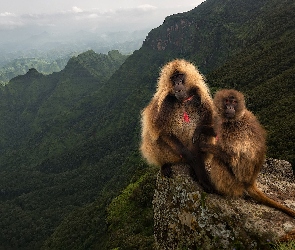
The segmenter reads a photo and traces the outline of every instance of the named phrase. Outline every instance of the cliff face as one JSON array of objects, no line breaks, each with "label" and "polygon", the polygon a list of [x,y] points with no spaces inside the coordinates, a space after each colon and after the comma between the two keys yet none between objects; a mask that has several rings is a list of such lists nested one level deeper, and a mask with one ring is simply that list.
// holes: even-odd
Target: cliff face
[{"label": "cliff face", "polygon": [[[188,165],[175,165],[173,168],[173,178],[169,179],[164,178],[158,175],[156,188],[153,202],[156,244],[158,249],[200,249],[270,249],[270,245],[278,241],[287,241],[295,238],[295,220],[287,215],[277,210],[257,203],[250,198],[240,199],[234,199],[222,197],[214,194],[206,194],[190,176]],[[295,182],[291,166],[288,162],[271,159],[268,159],[258,179],[258,186],[262,190],[269,196],[275,200],[292,208],[295,209]]]},{"label": "cliff face", "polygon": [[[219,67],[230,58],[261,39],[260,35],[261,31],[257,24],[261,25],[261,17],[266,13],[273,12],[273,1],[258,1],[250,0],[246,1],[240,0],[231,1],[215,0],[207,0],[191,11],[184,13],[180,13],[166,17],[163,24],[157,28],[152,30],[144,42],[142,47],[147,47],[161,54],[170,55],[170,58],[183,57],[195,61],[204,74]],[[266,28],[263,22],[263,30]]]}]

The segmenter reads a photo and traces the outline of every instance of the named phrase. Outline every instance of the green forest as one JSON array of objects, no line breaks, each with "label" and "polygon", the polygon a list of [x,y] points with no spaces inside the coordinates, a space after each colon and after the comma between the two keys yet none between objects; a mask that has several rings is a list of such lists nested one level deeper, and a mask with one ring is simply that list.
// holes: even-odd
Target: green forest
[{"label": "green forest", "polygon": [[39,58],[20,58],[12,60],[11,62],[6,64],[5,66],[0,69],[0,84],[3,85],[8,84],[9,80],[19,75],[24,75],[30,68],[34,68],[39,72],[45,74],[50,74],[54,72],[58,72],[62,70],[64,68],[71,56],[75,56],[73,52],[71,55],[51,61],[51,60]]},{"label": "green forest", "polygon": [[23,75],[17,76],[4,86],[0,86],[0,210],[0,249],[152,249],[153,239],[153,224],[152,199],[157,169],[146,165],[138,150],[140,135],[140,112],[150,100],[155,90],[160,67],[172,59],[183,58],[196,64],[204,75],[213,95],[219,88],[234,88],[245,93],[248,108],[256,115],[268,133],[268,157],[288,160],[294,168],[295,160],[294,146],[295,136],[295,85],[295,4],[293,0],[208,0],[189,12],[172,15],[166,18],[161,26],[150,31],[141,48],[128,56],[112,50],[107,54],[98,54],[91,50],[70,58],[62,71],[46,75],[32,67]]}]

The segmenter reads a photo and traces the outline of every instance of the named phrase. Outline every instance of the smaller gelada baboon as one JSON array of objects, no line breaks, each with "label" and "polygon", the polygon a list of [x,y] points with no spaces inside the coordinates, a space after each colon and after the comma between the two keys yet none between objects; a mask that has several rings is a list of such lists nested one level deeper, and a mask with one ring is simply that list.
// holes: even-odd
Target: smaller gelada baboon
[{"label": "smaller gelada baboon", "polygon": [[295,211],[267,197],[263,192],[259,190],[256,184],[256,180],[265,160],[266,150],[266,133],[254,115],[250,111],[246,109],[245,104],[244,95],[236,90],[230,89],[225,89],[217,92],[214,98],[214,103],[217,109],[217,120],[215,126],[215,130],[217,133],[217,141],[215,145],[202,143],[201,147],[204,151],[213,153],[213,157],[211,163],[211,170],[210,174],[212,182],[215,186],[216,190],[221,194],[236,197],[242,196],[245,191],[254,199],[264,204],[278,209],[295,218]]}]

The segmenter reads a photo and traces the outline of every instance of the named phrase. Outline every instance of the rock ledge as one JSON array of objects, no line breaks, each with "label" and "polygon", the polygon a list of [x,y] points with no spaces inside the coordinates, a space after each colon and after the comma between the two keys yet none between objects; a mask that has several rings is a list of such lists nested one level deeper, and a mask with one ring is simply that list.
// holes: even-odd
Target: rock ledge
[{"label": "rock ledge", "polygon": [[[190,170],[187,165],[175,165],[173,168],[173,178],[168,179],[158,175],[157,180],[156,188],[153,201],[156,245],[158,249],[236,249],[270,249],[270,245],[279,241],[295,240],[295,219],[277,210],[257,203],[249,197],[245,197],[245,199],[234,199],[222,197],[218,195],[205,193],[199,185],[193,180],[189,174]],[[289,162],[273,159],[267,159],[264,167],[258,178],[258,187],[273,199],[295,210],[295,180],[291,166]]]}]

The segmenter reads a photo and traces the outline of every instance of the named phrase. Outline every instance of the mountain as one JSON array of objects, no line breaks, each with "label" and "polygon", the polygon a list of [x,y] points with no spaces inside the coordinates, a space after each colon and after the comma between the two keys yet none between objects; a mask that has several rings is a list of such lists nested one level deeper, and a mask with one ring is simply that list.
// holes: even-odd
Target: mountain
[{"label": "mountain", "polygon": [[0,91],[1,114],[0,129],[0,185],[1,195],[0,246],[5,249],[115,249],[149,249],[153,241],[151,201],[156,170],[147,167],[140,157],[138,150],[140,131],[140,111],[148,102],[153,95],[160,67],[168,61],[177,58],[184,58],[195,63],[205,75],[213,93],[219,88],[233,87],[246,93],[248,106],[257,116],[268,131],[268,156],[285,159],[293,163],[295,158],[292,143],[294,139],[294,82],[294,18],[295,3],[291,0],[263,0],[259,1],[225,0],[208,0],[191,11],[167,17],[161,26],[150,31],[141,48],[127,58],[114,51],[106,55],[98,55],[91,50],[71,59],[63,71],[45,76],[32,68],[27,74],[15,78]]},{"label": "mountain", "polygon": [[93,32],[82,30],[71,32],[56,33],[52,32],[45,32],[41,29],[29,28],[24,28],[13,30],[0,30],[1,41],[0,42],[0,66],[4,67],[14,60],[21,58],[30,58],[41,59],[50,62],[67,57],[72,54],[82,53],[87,50],[91,49],[99,53],[106,53],[112,50],[118,50],[124,54],[131,54],[136,49],[140,48],[141,45],[149,30],[145,29],[145,30],[113,32]]},{"label": "mountain", "polygon": [[14,77],[25,74],[31,68],[37,69],[40,73],[47,74],[61,71],[65,66],[70,58],[90,49],[98,53],[107,53],[112,50],[119,50],[120,53],[128,55],[141,46],[143,41],[149,30],[139,30],[131,32],[124,31],[118,32],[111,32],[101,33],[85,31],[81,30],[73,33],[57,34],[46,32],[27,30],[27,32],[0,30],[1,39],[0,44],[0,84],[5,85]]},{"label": "mountain", "polygon": [[[75,54],[70,54],[72,55],[68,55],[63,58],[58,58],[52,61],[48,60],[49,59],[37,58],[21,58],[15,59],[6,64],[5,65],[5,66],[0,69],[0,84],[4,85],[8,83],[11,79],[19,75],[22,75],[26,73],[30,68],[34,68],[38,70],[38,72],[45,74],[50,74],[54,72],[58,72],[60,71],[64,68],[68,61]],[[78,52],[77,55],[79,54]]]},{"label": "mountain", "polygon": [[[93,201],[98,197],[106,182],[112,179],[117,172],[119,173],[129,167],[128,161],[131,142],[125,143],[124,137],[118,138],[112,127],[116,129],[122,124],[113,122],[109,125],[111,115],[108,108],[114,104],[110,101],[112,93],[106,83],[109,78],[128,57],[112,50],[108,55],[98,54],[92,51],[88,51],[70,60],[63,71],[46,76],[42,75],[34,69],[30,69],[26,75],[16,77],[7,85],[1,88],[1,118],[1,134],[0,138],[1,164],[0,170],[1,182],[0,206],[1,212],[1,247],[8,248],[21,248],[38,249],[42,243],[59,223],[64,216],[83,205]],[[114,145],[116,152],[110,150],[108,145]],[[114,163],[118,164],[121,169],[115,170]],[[119,183],[113,190],[121,188]]]}]

